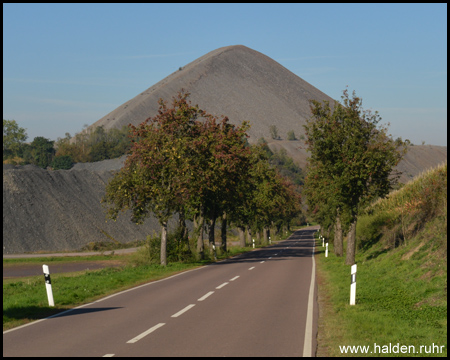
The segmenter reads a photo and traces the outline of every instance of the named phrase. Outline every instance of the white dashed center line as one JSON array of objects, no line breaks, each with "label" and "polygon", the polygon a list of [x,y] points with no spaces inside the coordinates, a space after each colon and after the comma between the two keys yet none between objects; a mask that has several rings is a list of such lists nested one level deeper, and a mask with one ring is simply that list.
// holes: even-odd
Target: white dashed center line
[{"label": "white dashed center line", "polygon": [[214,293],[214,291],[211,291],[209,292],[202,297],[198,299],[198,301],[202,301],[204,300],[208,297]]},{"label": "white dashed center line", "polygon": [[217,287],[216,288],[216,289],[220,289],[228,284],[228,282],[226,282],[222,284]]},{"label": "white dashed center line", "polygon": [[183,309],[176,313],[171,316],[175,318],[179,316],[190,309],[195,306],[195,304],[191,304],[187,306]]},{"label": "white dashed center line", "polygon": [[[159,328],[165,325],[165,323],[160,323],[156,325],[137,336],[126,342],[129,343],[135,343],[146,336],[153,332]],[[178,317],[186,312],[195,306],[195,304],[191,304],[171,316],[174,318]],[[214,291],[210,291],[197,300],[199,301],[203,301],[214,293]],[[220,289],[224,287],[229,284],[229,282],[225,282],[215,288]],[[273,255],[276,256],[281,253],[285,250],[287,250],[291,245],[285,247],[285,249],[280,249],[278,253]],[[114,357],[116,354],[106,354],[102,357]],[[235,280],[239,278],[239,275],[234,277],[229,280],[230,282]],[[247,270],[252,270],[256,267],[254,265]],[[294,242],[296,246],[299,242]],[[265,260],[259,262],[262,264]],[[272,256],[268,258],[268,259],[272,259]],[[313,267],[314,269],[314,264]],[[310,296],[311,298],[311,293]],[[305,341],[306,343],[306,338]]]},{"label": "white dashed center line", "polygon": [[138,341],[152,332],[165,325],[165,323],[159,323],[141,334],[132,339],[126,342],[129,343],[134,343]]}]

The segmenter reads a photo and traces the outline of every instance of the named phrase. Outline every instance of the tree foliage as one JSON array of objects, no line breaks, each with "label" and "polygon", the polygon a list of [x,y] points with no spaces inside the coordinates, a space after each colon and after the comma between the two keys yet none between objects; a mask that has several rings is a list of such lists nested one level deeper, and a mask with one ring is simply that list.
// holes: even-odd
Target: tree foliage
[{"label": "tree foliage", "polygon": [[296,164],[292,158],[288,156],[286,150],[283,148],[278,151],[272,152],[268,159],[269,163],[276,168],[279,174],[293,182],[298,188],[299,193],[300,191],[299,187],[303,185],[304,181],[304,174],[301,168]]},{"label": "tree foliage", "polygon": [[53,170],[57,170],[61,169],[66,170],[70,169],[73,165],[73,161],[70,155],[61,155],[59,156],[55,156],[52,161],[50,165]]},{"label": "tree foliage", "polygon": [[[381,118],[378,114],[362,108],[362,100],[353,93],[353,98],[349,97],[346,89],[342,95],[343,103],[335,102],[333,110],[327,102],[311,101],[312,118],[307,121],[306,127],[307,143],[311,155],[309,161],[308,174],[305,181],[305,191],[309,208],[319,222],[326,226],[334,224],[338,215],[340,216],[344,227],[353,231],[360,209],[374,199],[387,195],[398,179],[399,174],[394,174],[393,169],[401,159],[407,149],[403,141],[394,141],[387,133],[387,127],[378,125]],[[352,265],[354,261],[355,243],[348,240],[346,264]],[[349,233],[350,239],[354,238],[353,233]]]},{"label": "tree foliage", "polygon": [[3,159],[10,157],[21,156],[21,149],[24,143],[28,137],[26,133],[26,129],[19,127],[15,120],[7,120],[3,119]]},{"label": "tree foliage", "polygon": [[279,139],[278,129],[276,125],[272,125],[269,127],[271,138],[276,140]]},{"label": "tree foliage", "polygon": [[71,157],[74,162],[92,162],[116,158],[127,153],[130,146],[129,129],[126,125],[120,129],[114,129],[105,130],[103,126],[99,126],[95,128],[86,128],[72,138],[70,133],[66,133],[64,138],[58,138],[55,144],[56,152],[56,156],[66,155]]},{"label": "tree foliage", "polygon": [[114,177],[107,186],[104,199],[109,217],[115,219],[122,210],[131,210],[133,220],[142,221],[151,213],[157,217],[162,227],[161,238],[161,263],[166,264],[165,235],[169,218],[176,212],[183,219],[193,219],[197,226],[198,240],[197,252],[203,253],[203,225],[206,221],[210,226],[210,235],[214,233],[214,225],[217,218],[225,219],[224,214],[237,223],[241,217],[245,223],[254,222],[269,223],[270,215],[279,216],[286,213],[289,217],[295,206],[289,207],[287,199],[292,193],[287,183],[270,168],[267,162],[262,162],[246,142],[248,124],[244,122],[240,127],[230,124],[227,117],[218,118],[200,109],[197,105],[192,105],[187,99],[190,94],[182,91],[174,98],[171,107],[160,98],[158,114],[136,127],[131,125],[133,138],[130,153],[123,168]]},{"label": "tree foliage", "polygon": [[45,168],[50,165],[54,155],[55,151],[53,147],[53,142],[49,139],[42,137],[35,137],[31,145],[31,156],[32,158],[31,163],[40,167]]},{"label": "tree foliage", "polygon": [[288,131],[287,135],[287,139],[290,141],[292,141],[297,140],[297,139],[293,130],[289,130],[291,131]]},{"label": "tree foliage", "polygon": [[[63,169],[67,169],[69,163],[86,162],[92,162],[116,158],[127,153],[130,147],[129,130],[126,125],[121,129],[113,129],[105,130],[103,126],[88,129],[86,124],[83,131],[75,135],[72,140],[70,133],[66,133],[64,138],[58,137],[57,141],[52,141],[43,137],[36,137],[30,144],[24,143],[27,138],[26,129],[19,127],[15,120],[7,120],[3,119],[3,160],[7,162],[24,165],[27,164],[34,164],[45,168],[56,160],[56,164],[61,163],[61,159],[64,159]],[[68,161],[68,156],[73,160]],[[58,164],[56,168],[60,168]]]}]

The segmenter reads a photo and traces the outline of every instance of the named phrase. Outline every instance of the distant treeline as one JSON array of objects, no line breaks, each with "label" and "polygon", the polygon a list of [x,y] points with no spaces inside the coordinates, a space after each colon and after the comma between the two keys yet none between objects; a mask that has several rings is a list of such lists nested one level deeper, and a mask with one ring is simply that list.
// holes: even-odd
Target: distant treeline
[{"label": "distant treeline", "polygon": [[116,158],[124,154],[129,150],[130,142],[128,135],[129,131],[127,125],[120,129],[115,129],[105,130],[102,125],[94,129],[84,129],[72,138],[70,134],[66,133],[64,138],[59,138],[55,141],[42,137],[35,137],[31,143],[26,143],[27,138],[26,129],[19,127],[15,120],[7,120],[3,119],[3,162],[6,163],[19,165],[32,164],[44,168],[50,167],[55,170],[60,169],[70,169],[74,163],[81,162],[92,162]]}]

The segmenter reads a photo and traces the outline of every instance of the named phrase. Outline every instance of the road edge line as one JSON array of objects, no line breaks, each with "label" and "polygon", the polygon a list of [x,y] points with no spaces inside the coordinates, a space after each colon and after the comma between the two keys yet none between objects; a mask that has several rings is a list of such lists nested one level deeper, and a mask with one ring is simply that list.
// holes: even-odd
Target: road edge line
[{"label": "road edge line", "polygon": [[312,269],[310,286],[308,299],[307,320],[306,318],[305,334],[303,350],[303,357],[313,357],[312,349],[313,329],[313,319],[314,299],[315,277],[315,261],[314,257],[315,251],[315,245],[314,232],[313,235],[313,241],[312,264]]}]

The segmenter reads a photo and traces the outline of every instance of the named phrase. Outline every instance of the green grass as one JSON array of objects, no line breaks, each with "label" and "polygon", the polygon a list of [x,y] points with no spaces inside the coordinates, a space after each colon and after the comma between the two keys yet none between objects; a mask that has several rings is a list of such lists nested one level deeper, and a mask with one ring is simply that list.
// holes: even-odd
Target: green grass
[{"label": "green grass", "polygon": [[339,345],[370,345],[377,344],[386,345],[390,344],[413,345],[418,349],[420,345],[445,345],[445,356],[447,344],[447,301],[446,290],[447,274],[443,264],[439,267],[431,269],[424,266],[422,260],[426,258],[429,247],[424,246],[408,260],[402,260],[403,250],[392,253],[382,253],[370,260],[366,259],[374,253],[358,254],[356,262],[358,266],[356,288],[356,306],[349,306],[350,282],[350,267],[343,264],[343,259],[335,256],[330,247],[328,259],[323,254],[317,255],[317,267],[325,278],[325,285],[332,308],[323,321],[327,322],[330,315],[333,319],[326,340],[330,356],[340,356]]},{"label": "green grass", "polygon": [[[358,248],[356,259],[357,268],[356,305],[349,306],[350,286],[350,266],[344,265],[345,256],[339,258],[334,255],[332,244],[329,244],[329,257],[325,258],[321,241],[317,241],[318,254],[316,256],[319,290],[320,317],[319,321],[318,356],[447,356],[447,242],[446,209],[446,184],[443,180],[443,175],[447,173],[445,165],[445,173],[441,167],[435,172],[429,172],[414,183],[408,184],[393,196],[376,204],[378,208],[367,215],[357,228]],[[374,349],[374,344],[381,346],[398,345],[415,346],[416,353],[370,353]],[[414,203],[420,203],[427,206],[418,209],[406,219],[400,216],[388,217],[385,213],[390,209],[395,209],[396,214],[401,214],[401,208],[414,199]],[[339,346],[359,346],[369,346],[369,354],[355,353],[342,354]],[[433,345],[443,346],[444,353],[417,353],[421,346]],[[445,194],[445,201],[442,196],[436,197],[436,194]],[[434,194],[431,198],[430,188]],[[406,202],[399,201],[402,197]]]}]

